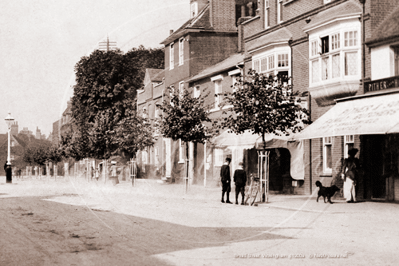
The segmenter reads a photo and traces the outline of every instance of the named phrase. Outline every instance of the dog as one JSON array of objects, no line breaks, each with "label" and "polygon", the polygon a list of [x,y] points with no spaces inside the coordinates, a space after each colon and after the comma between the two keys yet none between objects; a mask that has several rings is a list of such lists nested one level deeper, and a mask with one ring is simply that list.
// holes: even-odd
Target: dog
[{"label": "dog", "polygon": [[331,197],[333,197],[336,192],[340,190],[337,186],[334,185],[330,187],[324,187],[320,181],[316,181],[316,186],[319,187],[318,196],[316,201],[318,202],[320,196],[321,198],[321,195],[324,199],[324,203],[326,203],[326,197],[328,201],[331,205],[333,202],[331,202]]}]

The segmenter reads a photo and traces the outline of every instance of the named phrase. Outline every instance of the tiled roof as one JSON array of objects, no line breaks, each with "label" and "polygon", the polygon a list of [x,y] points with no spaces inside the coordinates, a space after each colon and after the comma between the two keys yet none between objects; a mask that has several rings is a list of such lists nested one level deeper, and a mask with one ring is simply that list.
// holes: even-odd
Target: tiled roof
[{"label": "tiled roof", "polygon": [[249,43],[247,47],[247,51],[250,52],[258,48],[264,47],[271,44],[282,42],[288,42],[292,37],[292,33],[286,28],[282,28],[268,34],[264,35]]},{"label": "tiled roof", "polygon": [[221,72],[225,71],[234,67],[239,63],[244,61],[244,54],[234,54],[226,59],[212,66],[207,68],[198,74],[187,80],[187,82],[191,82],[205,78]]},{"label": "tiled roof", "polygon": [[312,29],[332,20],[347,17],[353,15],[359,15],[362,13],[362,9],[361,4],[353,1],[348,1],[341,4],[325,10],[320,12],[316,15],[312,17],[311,16],[311,20],[307,26],[302,29],[305,31]]},{"label": "tiled roof", "polygon": [[161,82],[165,75],[164,69],[158,69],[148,68],[147,70],[151,81],[156,82]]},{"label": "tiled roof", "polygon": [[395,38],[399,37],[399,7],[398,7],[388,16],[381,23],[378,27],[374,32],[374,34],[372,38],[367,39],[366,43],[369,45]]},{"label": "tiled roof", "polygon": [[185,34],[186,30],[193,29],[212,30],[211,24],[209,19],[210,5],[208,4],[200,11],[196,17],[192,18],[187,21],[178,29],[169,36],[162,42],[160,43],[165,45],[172,42]]}]

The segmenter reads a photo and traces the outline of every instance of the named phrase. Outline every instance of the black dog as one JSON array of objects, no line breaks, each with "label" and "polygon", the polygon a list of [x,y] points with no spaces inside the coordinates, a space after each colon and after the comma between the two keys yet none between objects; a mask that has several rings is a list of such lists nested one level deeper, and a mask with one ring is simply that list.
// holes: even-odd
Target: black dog
[{"label": "black dog", "polygon": [[329,201],[332,205],[331,198],[332,197],[333,197],[336,192],[340,190],[337,186],[334,185],[330,187],[324,187],[320,181],[316,181],[316,186],[319,187],[318,196],[316,201],[318,202],[319,197],[322,196],[324,199],[324,203],[326,203],[326,198],[328,199],[328,203]]}]

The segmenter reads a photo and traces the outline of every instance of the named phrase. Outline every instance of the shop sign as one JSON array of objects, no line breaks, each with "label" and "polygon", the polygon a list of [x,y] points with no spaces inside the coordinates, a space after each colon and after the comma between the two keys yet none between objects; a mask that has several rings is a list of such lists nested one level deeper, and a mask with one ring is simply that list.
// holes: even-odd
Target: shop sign
[{"label": "shop sign", "polygon": [[394,76],[396,77],[393,77],[382,79],[372,81],[368,82],[365,82],[365,89],[364,87],[365,92],[370,92],[383,90],[395,88],[399,87],[399,76]]}]

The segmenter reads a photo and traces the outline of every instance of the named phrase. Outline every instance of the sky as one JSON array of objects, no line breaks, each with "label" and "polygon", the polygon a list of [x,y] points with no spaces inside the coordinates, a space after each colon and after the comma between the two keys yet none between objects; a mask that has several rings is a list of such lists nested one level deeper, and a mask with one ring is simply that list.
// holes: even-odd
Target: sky
[{"label": "sky", "polygon": [[190,0],[148,0],[144,1],[134,0],[16,0],[8,1],[2,0],[0,6],[0,133],[7,133],[7,126],[5,120],[9,111],[18,124],[21,131],[25,126],[35,133],[37,126],[47,137],[52,130],[52,124],[59,119],[66,107],[66,103],[73,94],[72,88],[75,79],[74,67],[81,57],[89,55],[97,46],[99,41],[105,40],[108,36],[111,41],[116,41],[119,48],[125,52],[140,45],[150,48],[163,47],[160,43],[168,36],[171,29],[175,30],[189,19],[189,6]]}]

